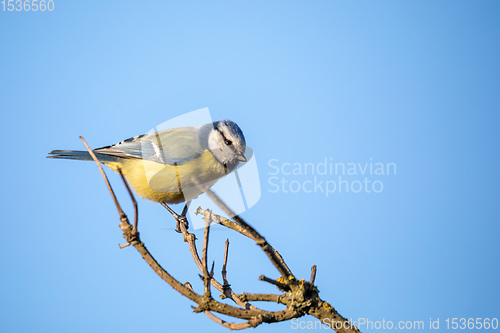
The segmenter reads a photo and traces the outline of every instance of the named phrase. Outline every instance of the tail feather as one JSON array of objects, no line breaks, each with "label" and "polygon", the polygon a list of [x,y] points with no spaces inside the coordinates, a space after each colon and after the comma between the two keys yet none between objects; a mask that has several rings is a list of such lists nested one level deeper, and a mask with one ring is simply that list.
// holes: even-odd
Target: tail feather
[{"label": "tail feather", "polygon": [[[52,150],[46,158],[66,159],[79,160],[89,161],[93,160],[90,154],[86,151],[64,150]],[[95,153],[97,159],[101,162],[116,162],[118,157],[103,154]]]}]

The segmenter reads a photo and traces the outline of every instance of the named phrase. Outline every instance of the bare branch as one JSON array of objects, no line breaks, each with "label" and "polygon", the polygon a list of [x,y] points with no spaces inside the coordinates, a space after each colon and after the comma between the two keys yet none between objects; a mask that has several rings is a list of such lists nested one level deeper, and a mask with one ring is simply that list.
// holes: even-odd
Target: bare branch
[{"label": "bare branch", "polygon": [[308,314],[317,318],[323,323],[327,323],[330,328],[335,330],[338,333],[360,333],[359,329],[345,318],[340,315],[331,305],[317,297],[317,298],[313,300],[312,305],[307,312]]},{"label": "bare branch", "polygon": [[119,203],[107,177],[99,161],[93,151],[82,136],[79,137],[85,146],[90,155],[97,165],[103,177],[114,202],[119,214],[120,218],[121,219],[124,215],[126,219],[126,217]]},{"label": "bare branch", "polygon": [[280,315],[278,312],[274,313],[262,310],[244,309],[239,308],[218,302],[211,298],[207,298],[194,292],[192,289],[181,283],[166,271],[154,258],[140,240],[138,234],[130,223],[127,217],[123,211],[110,184],[106,175],[95,155],[82,137],[80,137],[84,143],[92,157],[98,166],[112,196],[120,216],[121,223],[119,225],[123,232],[124,237],[130,245],[133,245],[156,274],[166,282],[173,288],[181,294],[199,305],[200,308],[231,316],[237,318],[249,320],[258,316],[263,313],[272,318]]},{"label": "bare branch", "polygon": [[[340,333],[359,333],[358,329],[343,317],[329,304],[319,298],[318,291],[314,284],[316,273],[316,265],[312,265],[310,282],[302,280],[296,280],[282,258],[276,250],[269,245],[263,237],[242,219],[236,215],[211,191],[200,185],[198,186],[205,192],[230,216],[234,216],[235,222],[213,214],[208,210],[197,209],[197,213],[204,214],[205,227],[202,256],[201,261],[196,248],[194,234],[188,232],[184,223],[180,223],[180,227],[186,241],[189,245],[194,261],[203,273],[205,291],[203,295],[196,293],[189,282],[182,284],[166,271],[154,258],[140,240],[137,230],[138,218],[138,207],[132,192],[121,170],[118,171],[134,204],[135,219],[133,227],[129,222],[119,203],[106,175],[100,163],[93,152],[82,137],[80,137],[95,162],[98,166],[112,196],[120,217],[120,227],[128,244],[134,246],[155,273],[182,295],[196,303],[199,307],[194,307],[195,312],[204,312],[210,319],[227,328],[235,330],[258,326],[262,323],[270,323],[284,321],[310,314],[325,323],[329,319],[329,326]],[[227,263],[229,240],[226,241],[224,260],[222,271],[224,286],[220,285],[213,277],[214,267],[214,261],[209,273],[208,268],[208,249],[210,226],[211,222],[217,222],[242,234],[255,241],[267,255],[282,276],[274,280],[261,275],[259,279],[275,285],[280,289],[287,292],[281,295],[257,293],[244,293],[237,295],[232,291],[227,280]],[[251,305],[248,301],[258,301],[273,302],[285,305],[287,309],[273,312],[259,309]],[[239,305],[244,308],[240,308],[218,302],[211,297],[210,288],[211,284]],[[214,312],[245,320],[242,324],[227,322],[214,314]]]},{"label": "bare branch", "polygon": [[117,170],[123,181],[131,199],[134,207],[134,230],[138,231],[138,205],[128,183],[125,178],[120,167],[117,167]]},{"label": "bare branch", "polygon": [[241,300],[248,301],[261,301],[278,303],[282,303],[281,299],[283,295],[272,294],[258,293],[240,293],[242,294],[238,294],[238,296]]},{"label": "bare branch", "polygon": [[259,280],[267,282],[277,286],[279,289],[285,291],[290,290],[290,289],[287,285],[272,279],[268,278],[263,275],[261,275],[260,277],[259,275]]},{"label": "bare branch", "polygon": [[204,314],[209,318],[218,324],[231,330],[239,330],[246,329],[251,327],[255,327],[262,323],[262,319],[259,321],[254,321],[250,320],[242,323],[227,322],[220,318],[215,315],[209,311],[204,311]]},{"label": "bare branch", "polygon": [[[202,254],[203,272],[204,283],[205,291],[204,295],[207,297],[211,297],[210,286],[210,281],[211,277],[209,272],[208,271],[208,262],[207,264],[208,258],[207,259],[208,253],[208,245],[209,235],[211,220],[211,213],[206,215],[204,219],[205,221],[204,238]],[[213,271],[213,266],[212,269]]]},{"label": "bare branch", "polygon": [[[209,318],[220,325],[230,329],[233,330],[240,330],[252,327],[256,327],[258,324],[251,323],[252,319],[246,322],[240,323],[233,323],[227,322],[213,314],[212,312],[206,310],[202,312]],[[192,285],[188,282],[186,282],[185,285],[192,290]]]},{"label": "bare branch", "polygon": [[210,298],[210,299],[196,293],[185,285],[181,283],[172,276],[164,269],[160,265],[153,257],[146,248],[144,244],[139,240],[137,236],[133,234],[133,228],[127,219],[120,224],[120,228],[124,231],[124,236],[139,252],[145,260],[155,272],[159,276],[173,288],[184,296],[195,302],[199,305],[200,310],[208,310],[231,316],[237,318],[249,320],[263,313],[264,313],[272,318],[279,315],[279,313],[273,314],[275,313],[260,310],[242,309],[218,302]]},{"label": "bare branch", "polygon": [[[203,272],[203,265],[198,253],[196,246],[196,236],[192,233],[188,232],[184,224],[181,222],[180,227],[184,237],[184,241],[188,243],[193,259],[195,263],[198,267],[201,272]],[[211,279],[211,284],[224,295],[234,301],[238,305],[245,309],[252,310],[260,310],[254,306],[250,303],[241,301],[229,287],[229,292],[224,293],[224,287],[214,278]],[[213,213],[212,217],[216,216]]]},{"label": "bare branch", "polygon": [[227,269],[226,271],[227,265],[228,254],[229,244],[229,239],[226,239],[225,246],[224,258],[222,270],[221,275],[222,273],[223,283],[223,293],[224,297],[228,297],[229,296],[225,294],[229,291],[230,287],[230,286],[227,280]]},{"label": "bare branch", "polygon": [[[268,256],[271,261],[283,278],[286,278],[292,274],[290,270],[279,253],[254,229],[238,216],[226,205],[222,201],[214,192],[207,188],[200,185],[200,190],[204,190],[216,204],[218,204],[220,208],[224,210],[226,214],[233,217],[236,223],[227,219],[222,218],[218,219],[219,223],[240,233],[254,240]],[[199,213],[203,215],[207,214],[206,210],[196,208],[196,213]]]}]

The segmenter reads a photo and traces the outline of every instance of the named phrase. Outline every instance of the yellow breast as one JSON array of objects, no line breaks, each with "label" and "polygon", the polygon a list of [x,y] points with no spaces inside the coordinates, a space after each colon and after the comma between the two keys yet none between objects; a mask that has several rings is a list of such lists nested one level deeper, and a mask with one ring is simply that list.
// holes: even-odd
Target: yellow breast
[{"label": "yellow breast", "polygon": [[208,188],[216,184],[214,183],[228,173],[222,164],[218,162],[210,151],[206,150],[201,156],[196,159],[180,165],[166,165],[148,160],[136,159],[122,159],[118,162],[109,162],[104,164],[116,172],[118,165],[121,169],[129,184],[139,196],[155,202],[178,203],[196,198],[201,193],[193,182],[193,177],[195,177]]}]

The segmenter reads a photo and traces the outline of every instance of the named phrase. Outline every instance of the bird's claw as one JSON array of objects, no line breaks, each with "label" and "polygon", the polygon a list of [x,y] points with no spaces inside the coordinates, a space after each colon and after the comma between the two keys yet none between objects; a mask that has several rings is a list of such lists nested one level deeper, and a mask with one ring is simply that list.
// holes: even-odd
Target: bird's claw
[{"label": "bird's claw", "polygon": [[180,228],[181,223],[183,223],[185,227],[186,231],[189,227],[189,224],[186,216],[184,215],[179,215],[175,217],[176,219],[176,227],[175,231],[178,233],[182,233],[181,226]]}]

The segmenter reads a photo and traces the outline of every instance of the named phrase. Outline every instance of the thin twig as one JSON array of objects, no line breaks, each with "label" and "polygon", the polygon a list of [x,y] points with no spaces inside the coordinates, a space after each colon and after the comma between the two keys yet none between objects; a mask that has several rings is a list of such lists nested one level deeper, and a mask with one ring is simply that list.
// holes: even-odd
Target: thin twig
[{"label": "thin twig", "polygon": [[124,176],[121,168],[117,166],[117,170],[123,181],[131,199],[134,207],[134,229],[137,233],[138,229],[138,205],[133,194],[129,185]]},{"label": "thin twig", "polygon": [[[209,318],[218,324],[224,327],[228,328],[232,330],[240,330],[252,327],[256,327],[250,323],[250,320],[242,323],[234,323],[227,322],[213,314],[213,313],[207,310],[206,310],[202,312]],[[190,283],[186,282],[184,285],[190,289],[193,290],[193,289]]]},{"label": "thin twig", "polygon": [[317,267],[316,265],[313,265],[311,269],[311,273],[310,282],[311,284],[315,284],[314,283],[316,277]]},{"label": "thin twig", "polygon": [[[101,164],[94,153],[85,140],[81,135],[80,138],[85,146],[90,155],[97,165],[102,175],[113,200],[118,211],[119,217],[122,222],[127,221],[128,223],[128,218],[122,209],[114,192],[107,176],[103,169]],[[120,173],[125,184],[128,189],[133,201],[136,202],[122,174]],[[128,243],[118,246],[122,248],[129,246],[132,242],[126,242]],[[136,209],[135,221],[137,222],[138,216]],[[137,234],[137,230],[135,229],[134,235]]]},{"label": "thin twig", "polygon": [[224,259],[222,269],[223,287],[223,291],[224,296],[227,296],[226,293],[228,290],[228,289],[230,286],[227,280],[227,263],[228,257],[229,241],[230,240],[226,239],[225,246]]},{"label": "thin twig", "polygon": [[260,277],[259,275],[259,280],[267,282],[277,286],[280,290],[287,291],[291,289],[286,285],[282,283],[272,279],[268,278],[263,275],[261,275]]},{"label": "thin twig", "polygon": [[211,214],[209,214],[205,216],[204,221],[205,219],[204,239],[202,253],[203,272],[205,292],[205,296],[209,297],[211,296],[210,287],[210,281],[211,277],[209,272],[208,269],[208,245],[210,228],[211,220]]},{"label": "thin twig", "polygon": [[[246,232],[242,234],[254,240],[268,256],[271,261],[283,278],[288,278],[288,276],[292,275],[291,271],[288,267],[279,253],[252,227],[230,209],[215,193],[195,179],[192,179],[200,191],[207,193],[212,200],[229,216],[235,220],[241,228],[243,228]],[[235,229],[236,231],[240,232],[239,230]]]},{"label": "thin twig", "polygon": [[209,273],[210,277],[213,278],[214,272],[215,261],[213,261],[212,264],[211,269]]},{"label": "thin twig", "polygon": [[97,165],[103,177],[114,202],[119,214],[121,219],[122,219],[124,215],[126,219],[126,216],[122,209],[110,184],[109,180],[102,167],[101,164],[97,158],[93,151],[89,146],[83,137],[84,136],[79,136],[79,137],[85,146],[90,155]]},{"label": "thin twig", "polygon": [[[196,238],[194,234],[187,231],[185,225],[181,223],[180,225],[181,231],[184,237],[185,242],[187,242],[189,246],[192,257],[195,263],[198,267],[201,272],[203,272],[203,265],[198,253],[195,240]],[[229,290],[227,298],[229,298],[235,302],[238,305],[245,309],[258,311],[259,309],[251,304],[250,303],[241,301],[229,286]],[[211,284],[218,290],[224,295],[224,289],[223,285],[218,282],[215,278],[211,278]],[[217,215],[213,214],[212,216],[213,218]]]},{"label": "thin twig", "polygon": [[282,276],[283,278],[287,278],[288,276],[292,275],[291,271],[288,267],[279,253],[266,241],[264,237],[259,234],[256,230],[247,223],[227,206],[213,191],[208,188],[203,184],[195,177],[193,177],[193,181],[196,185],[200,191],[207,193],[212,200],[229,216],[233,218],[242,228],[250,234],[250,238],[254,240],[263,249]]},{"label": "thin twig", "polygon": [[222,326],[231,330],[239,330],[246,329],[251,327],[255,327],[262,323],[261,319],[260,322],[254,321],[253,323],[251,320],[241,323],[227,322],[220,318],[215,315],[209,311],[204,311],[204,314],[209,318],[218,324]]}]

